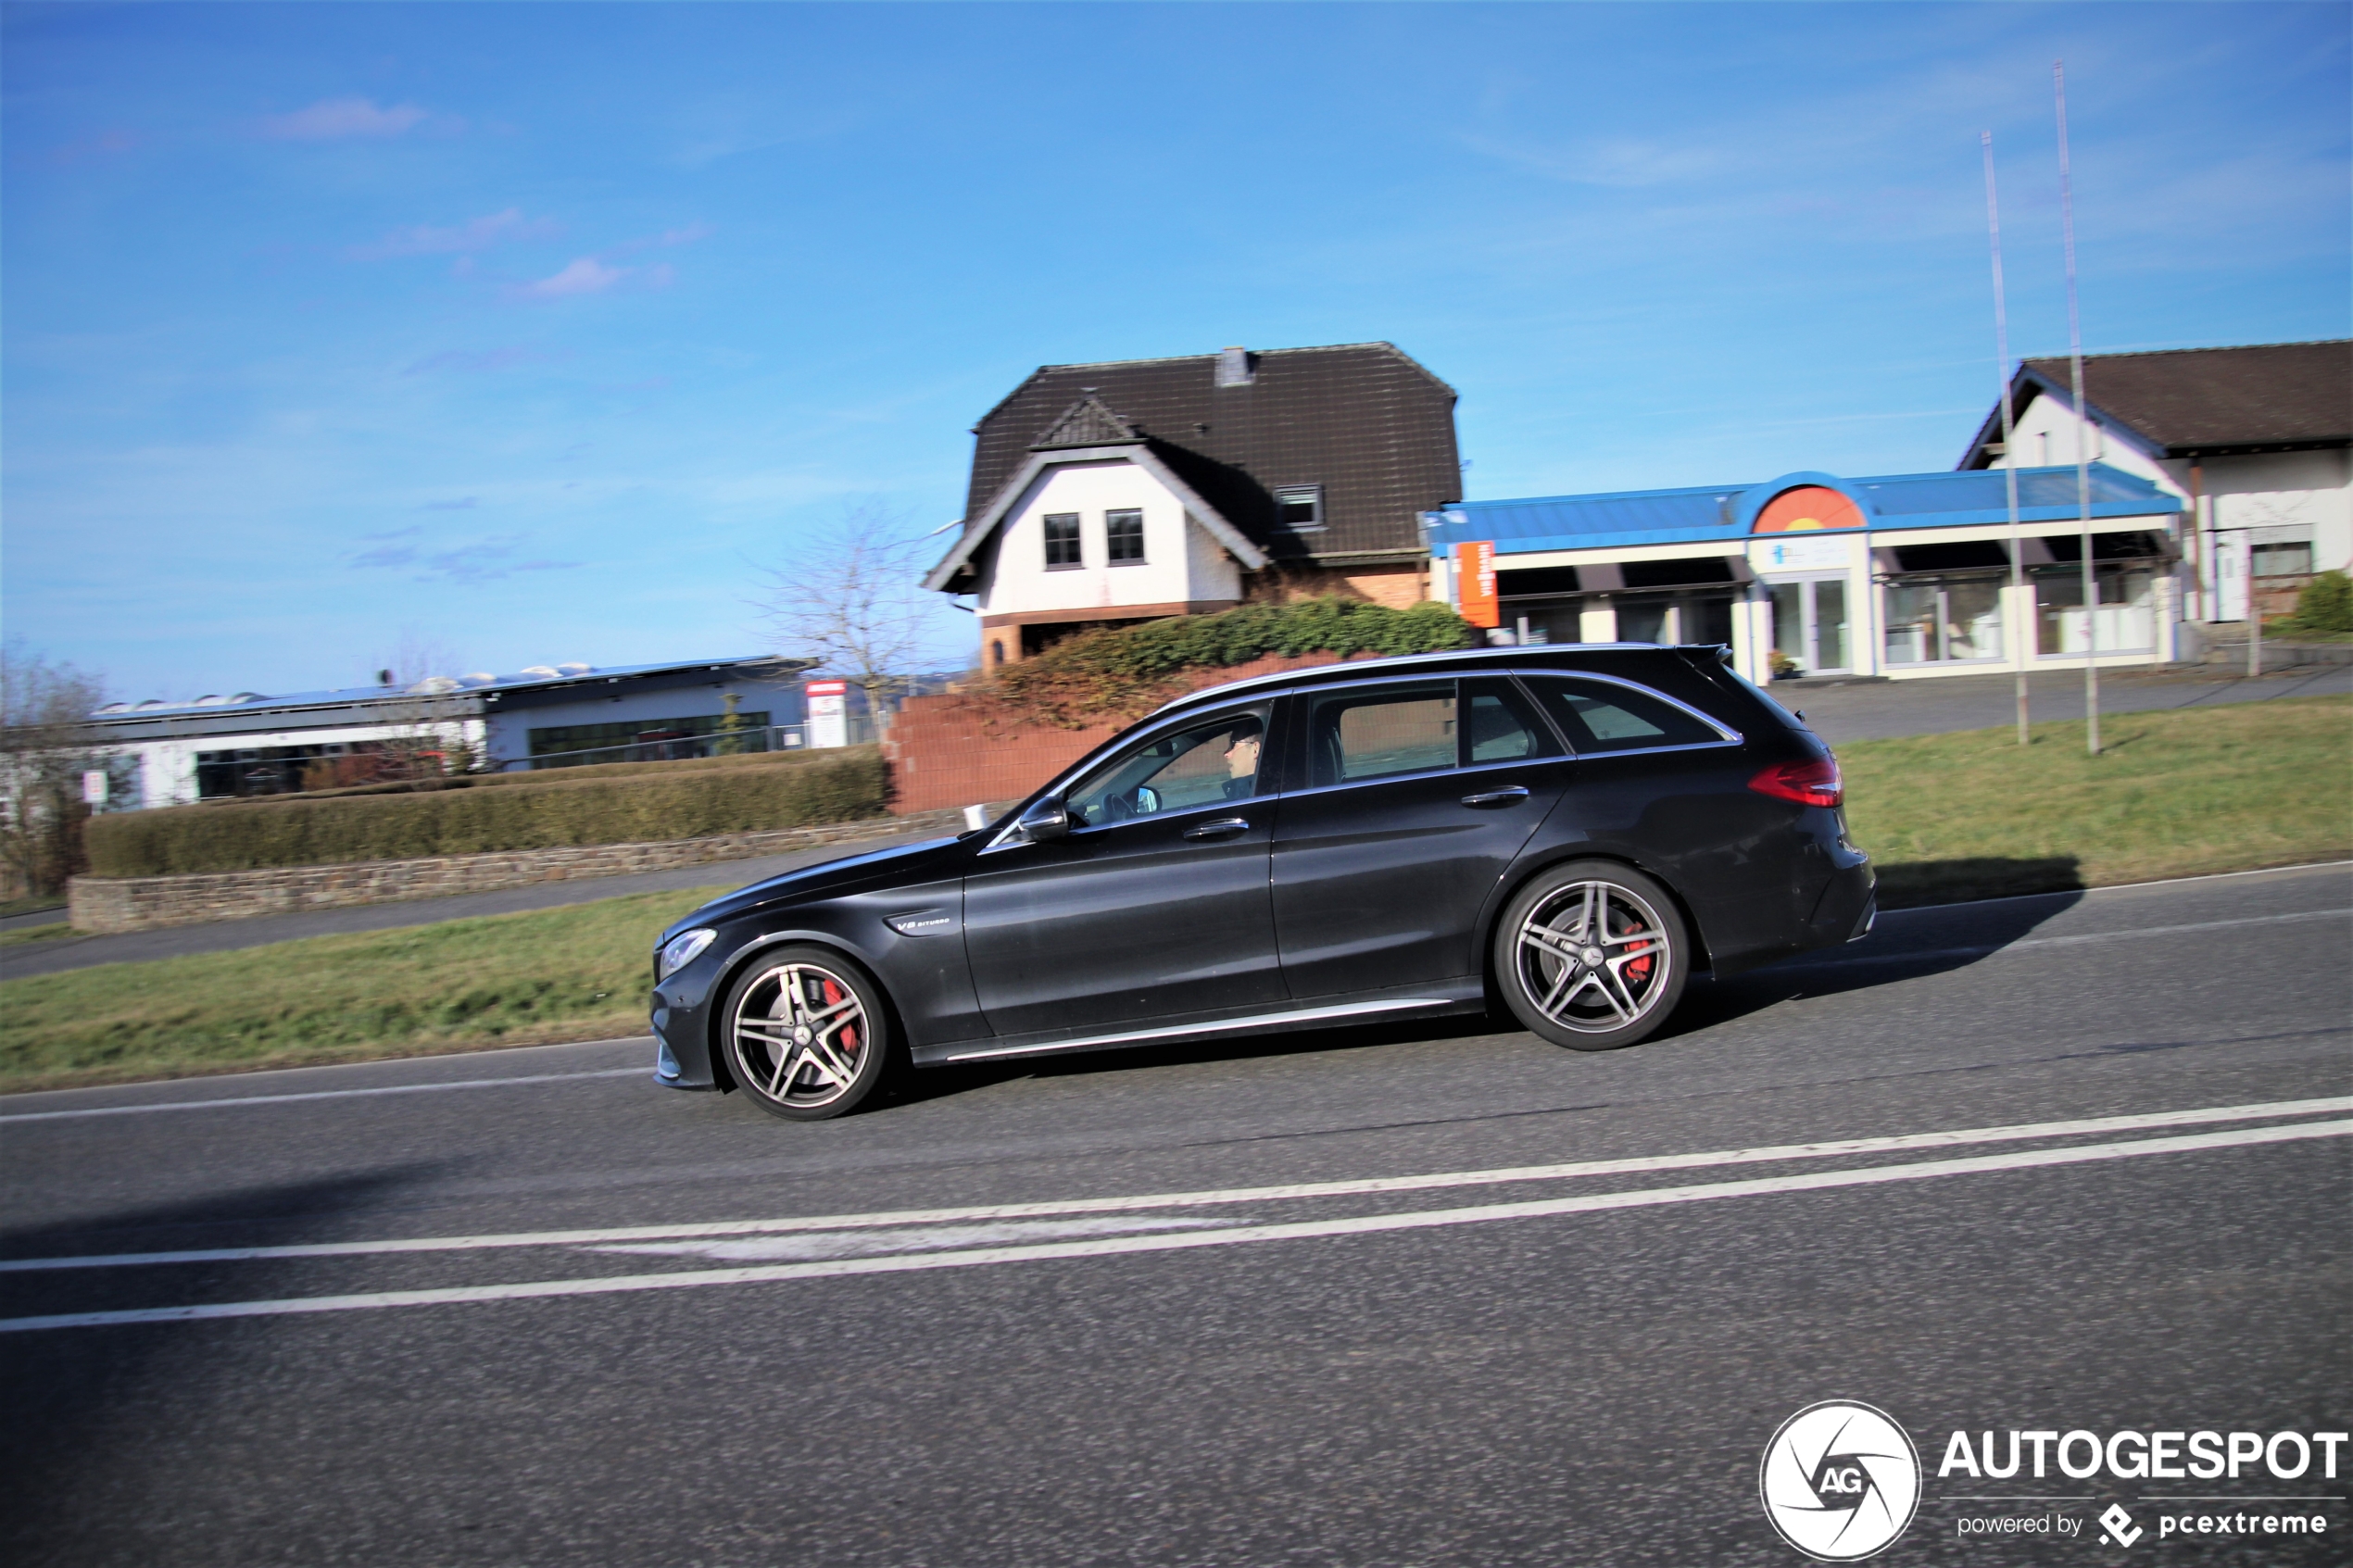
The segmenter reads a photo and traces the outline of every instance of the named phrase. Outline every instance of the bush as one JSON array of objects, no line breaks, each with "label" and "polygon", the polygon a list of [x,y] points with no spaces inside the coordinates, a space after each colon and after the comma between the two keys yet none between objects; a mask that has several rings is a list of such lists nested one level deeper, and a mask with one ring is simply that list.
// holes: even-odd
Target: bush
[{"label": "bush", "polygon": [[116,877],[150,876],[699,837],[863,819],[884,812],[885,777],[879,751],[870,746],[795,759],[792,766],[698,768],[647,763],[651,771],[584,778],[570,776],[592,770],[560,770],[501,779],[500,786],[209,804],[102,816],[90,822],[87,835],[93,874]]},{"label": "bush", "polygon": [[1391,656],[1435,652],[1472,646],[1478,634],[1447,606],[1430,600],[1403,609],[1325,596],[1283,605],[1250,605],[1212,615],[1174,617],[1134,627],[1084,633],[995,674],[996,692],[1008,703],[1066,729],[1147,711],[1170,695],[1171,678],[1188,670],[1232,667],[1269,655],[1368,652]]},{"label": "bush", "polygon": [[2326,571],[2316,573],[2300,593],[2294,614],[2271,624],[2271,632],[2291,635],[2335,636],[2353,633],[2353,580],[2341,571]]}]

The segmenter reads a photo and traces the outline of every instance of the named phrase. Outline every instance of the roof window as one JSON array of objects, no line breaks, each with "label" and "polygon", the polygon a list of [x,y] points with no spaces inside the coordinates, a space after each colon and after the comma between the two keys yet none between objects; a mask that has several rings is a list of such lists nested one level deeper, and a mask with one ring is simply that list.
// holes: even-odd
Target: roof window
[{"label": "roof window", "polygon": [[1274,491],[1278,526],[1292,533],[1319,531],[1324,527],[1322,485],[1298,485],[1278,487]]}]

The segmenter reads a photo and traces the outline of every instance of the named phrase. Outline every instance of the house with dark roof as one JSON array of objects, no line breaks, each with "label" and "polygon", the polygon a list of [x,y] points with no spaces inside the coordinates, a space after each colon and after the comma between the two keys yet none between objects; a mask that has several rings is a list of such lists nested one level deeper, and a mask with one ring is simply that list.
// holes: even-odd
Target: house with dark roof
[{"label": "house with dark roof", "polygon": [[978,421],[963,532],[926,579],[926,587],[975,599],[986,665],[1016,661],[1080,629],[1224,609],[1246,600],[1327,591],[1403,607],[1428,596],[1428,558],[1420,516],[1460,496],[1453,389],[1390,343],[1373,343],[1038,368]]},{"label": "house with dark roof", "polygon": [[2146,478],[2181,499],[2186,619],[2241,621],[2251,584],[2265,614],[2283,613],[2315,570],[2353,570],[2353,339],[2085,356],[2083,411],[2075,409],[2070,362],[2064,358],[2024,359],[2012,381],[2013,437],[2006,445],[1998,405],[1983,420],[1958,465],[1964,470],[2072,465],[2080,435],[2087,459]]}]

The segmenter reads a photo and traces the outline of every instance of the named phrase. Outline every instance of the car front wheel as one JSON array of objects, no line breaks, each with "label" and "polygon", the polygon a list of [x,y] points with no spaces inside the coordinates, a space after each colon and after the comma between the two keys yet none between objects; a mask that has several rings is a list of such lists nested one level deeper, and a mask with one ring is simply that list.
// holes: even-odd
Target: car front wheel
[{"label": "car front wheel", "polygon": [[761,1110],[790,1120],[822,1120],[848,1113],[871,1096],[884,1078],[889,1042],[881,990],[863,971],[837,955],[819,947],[786,947],[762,956],[734,984],[723,1014],[724,1049],[736,1084]]},{"label": "car front wheel", "polygon": [[1494,966],[1504,1001],[1524,1026],[1554,1044],[1580,1050],[1603,1050],[1631,1045],[1652,1035],[1667,1019],[1680,999],[1688,976],[1689,945],[1682,920],[1671,897],[1654,879],[1613,861],[1577,861],[1542,872],[1511,900],[1495,932]]}]

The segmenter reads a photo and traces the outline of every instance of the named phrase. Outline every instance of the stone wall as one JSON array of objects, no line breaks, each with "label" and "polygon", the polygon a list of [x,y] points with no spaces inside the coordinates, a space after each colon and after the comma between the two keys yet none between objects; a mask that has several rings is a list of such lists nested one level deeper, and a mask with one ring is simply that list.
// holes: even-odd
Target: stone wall
[{"label": "stone wall", "polygon": [[78,930],[108,934],[315,909],[481,892],[545,882],[595,878],[790,852],[797,849],[925,829],[951,834],[963,827],[961,811],[938,810],[875,820],[653,843],[619,844],[148,878],[76,877],[69,886],[69,922]]}]

